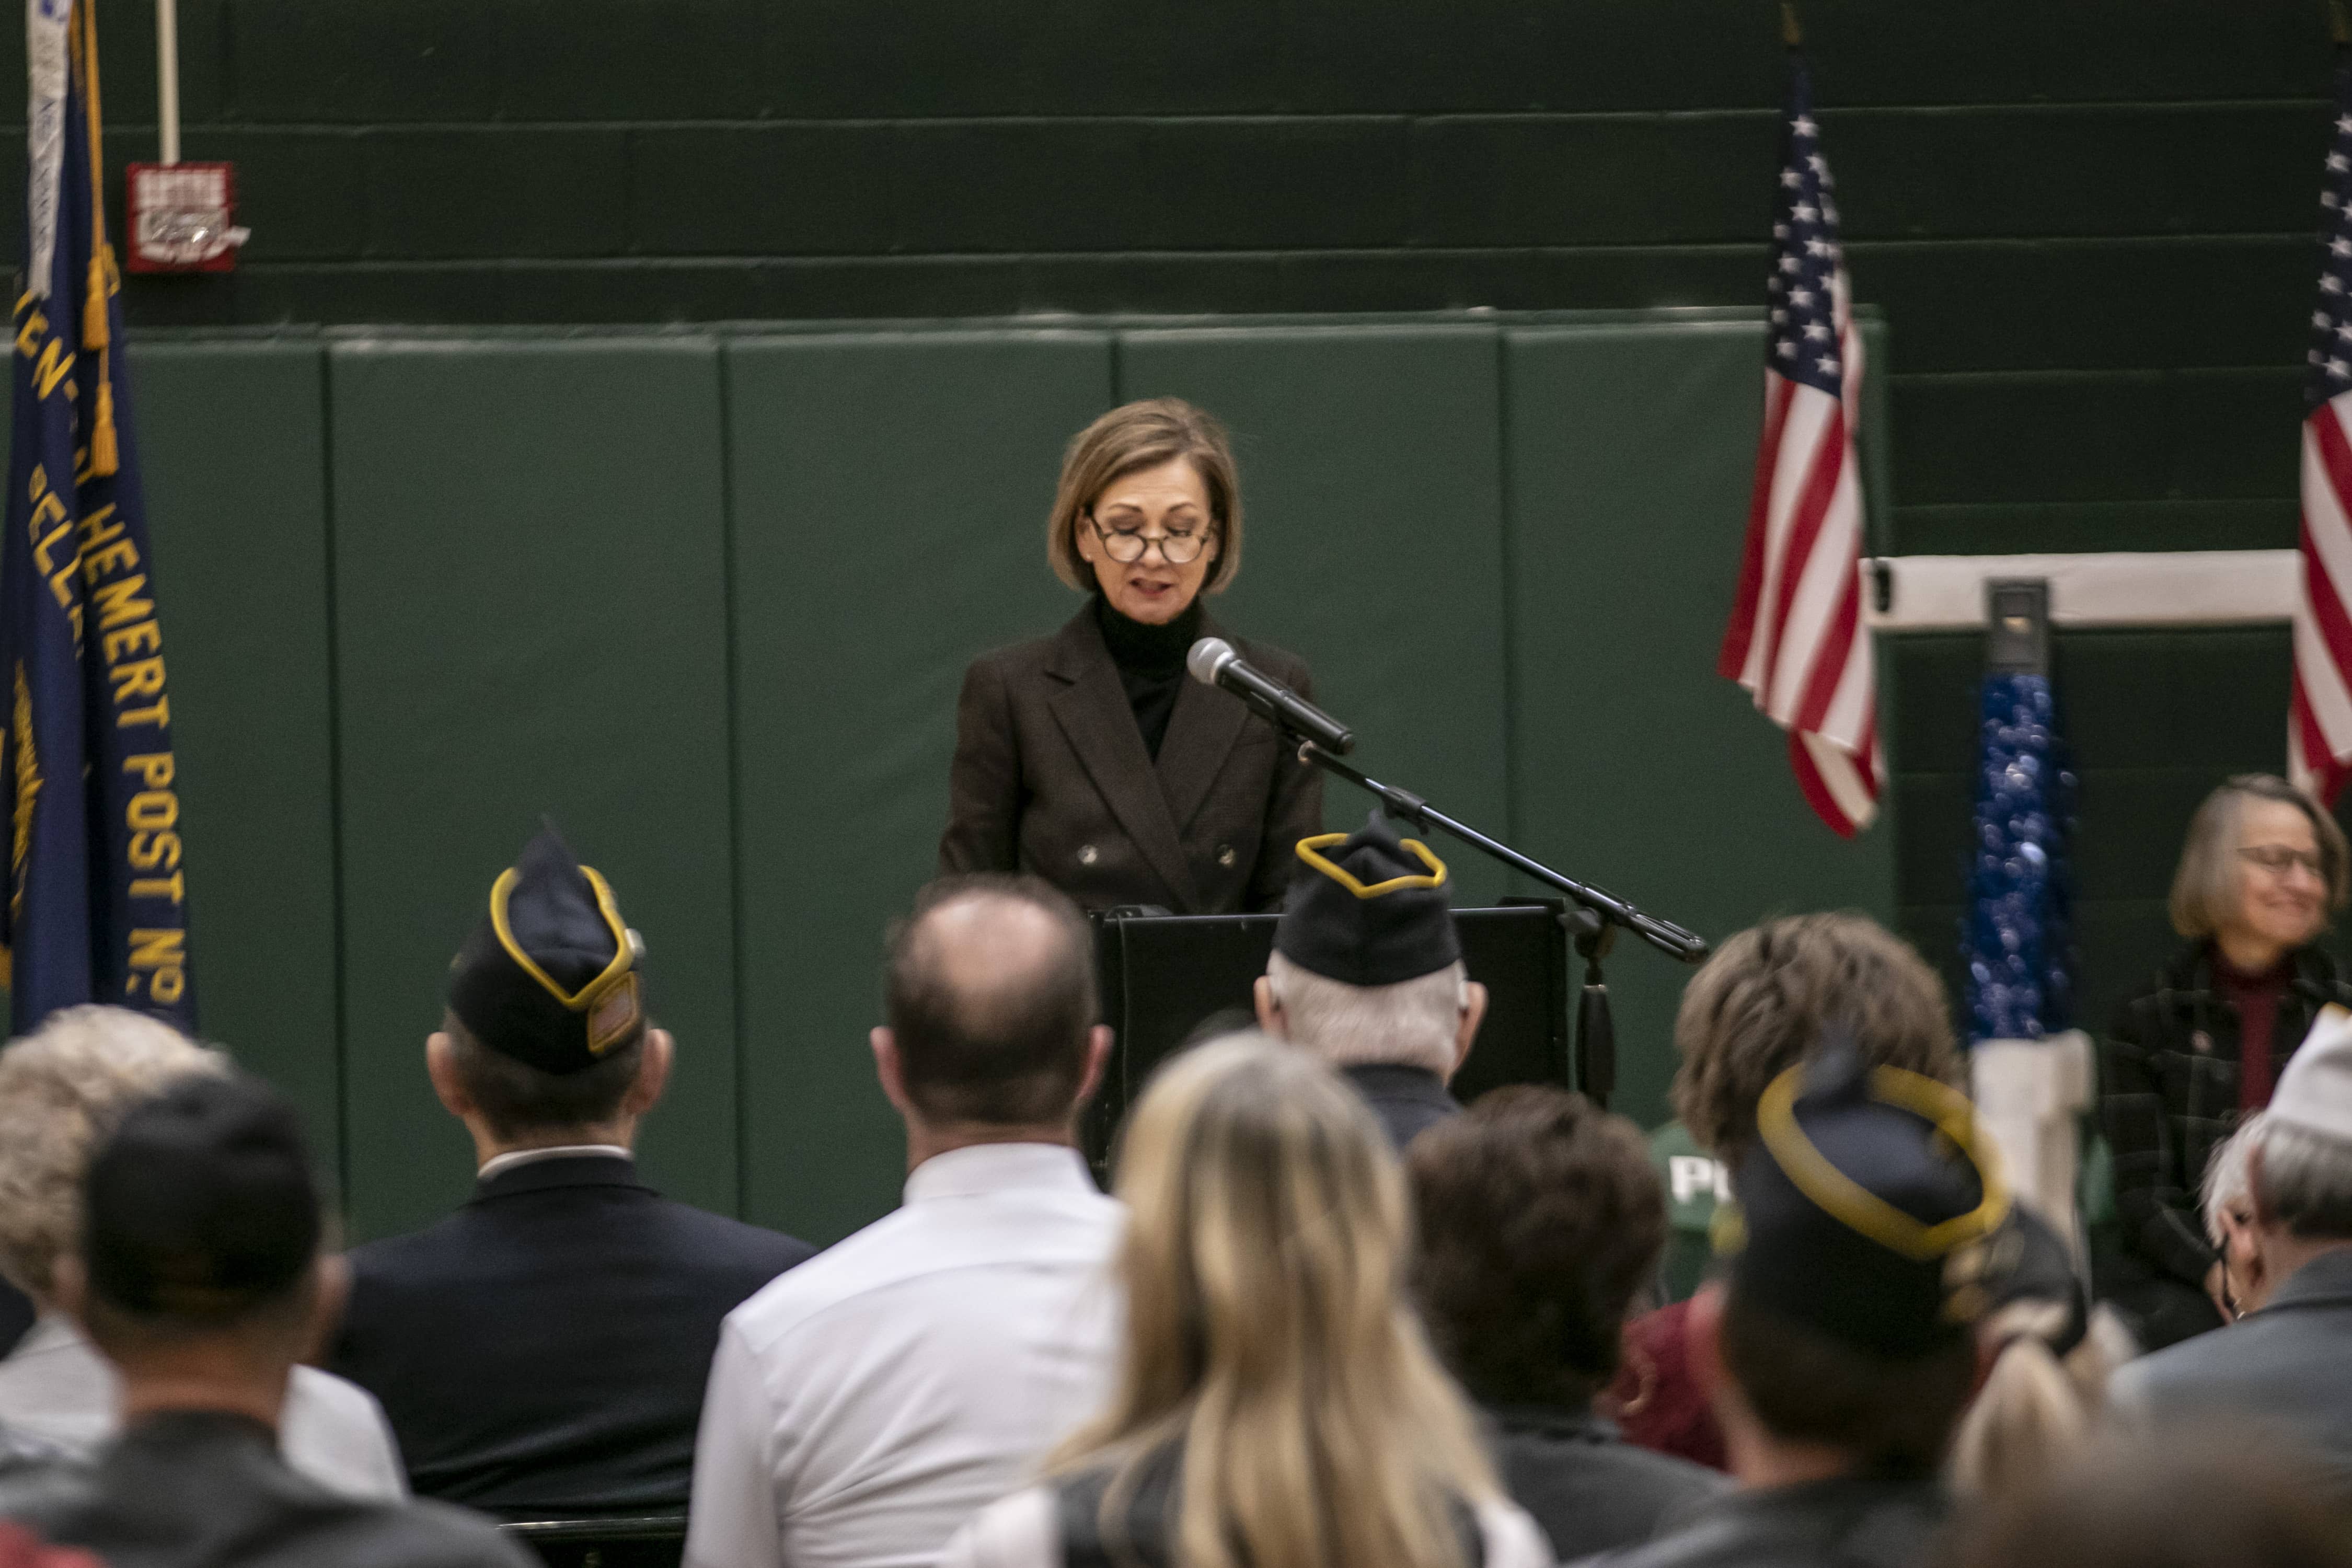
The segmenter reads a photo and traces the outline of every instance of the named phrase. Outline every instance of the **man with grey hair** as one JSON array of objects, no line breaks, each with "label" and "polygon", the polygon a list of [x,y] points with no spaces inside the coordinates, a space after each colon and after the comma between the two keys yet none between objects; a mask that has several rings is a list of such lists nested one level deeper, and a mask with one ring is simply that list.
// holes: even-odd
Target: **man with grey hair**
[{"label": "man with grey hair", "polygon": [[1423,843],[1401,837],[1377,812],[1356,835],[1326,835],[1301,840],[1297,850],[1304,865],[1290,890],[1265,973],[1255,984],[1256,1014],[1265,1031],[1312,1052],[1344,1074],[1370,1104],[1400,1152],[1422,1130],[1461,1110],[1446,1087],[1472,1046],[1488,998],[1485,986],[1467,979],[1454,921],[1447,868]]},{"label": "man with grey hair", "polygon": [[2330,1007],[2288,1063],[2246,1152],[2250,1257],[2270,1288],[2266,1303],[2225,1331],[2200,1336],[2129,1363],[2117,1373],[2112,1391],[2114,1405],[2127,1418],[2167,1420],[2218,1414],[2276,1425],[2352,1481],[2352,1015]]},{"label": "man with grey hair", "polygon": [[2263,1271],[2253,1219],[2248,1166],[2252,1150],[2258,1140],[2266,1112],[2251,1112],[2210,1157],[2200,1189],[2200,1209],[2207,1236],[2219,1256],[2220,1278],[2216,1305],[2230,1322],[2266,1304],[2271,1281]]}]

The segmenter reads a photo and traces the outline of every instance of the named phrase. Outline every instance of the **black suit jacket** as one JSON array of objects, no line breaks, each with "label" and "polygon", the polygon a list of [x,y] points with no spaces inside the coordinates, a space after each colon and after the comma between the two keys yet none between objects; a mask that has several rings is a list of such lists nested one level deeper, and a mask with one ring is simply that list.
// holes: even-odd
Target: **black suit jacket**
[{"label": "black suit jacket", "polygon": [[1349,1066],[1340,1069],[1378,1117],[1400,1155],[1424,1129],[1463,1110],[1443,1078],[1427,1068],[1405,1064],[1369,1063]]},{"label": "black suit jacket", "polygon": [[[1149,753],[1090,603],[1055,635],[986,653],[969,667],[960,700],[949,819],[940,849],[940,874],[1017,871],[1039,876],[1089,909],[1150,903],[1187,915],[1276,909],[1297,867],[1295,843],[1321,830],[1321,776],[1268,724],[1231,694],[1188,679],[1182,683],[1156,762]],[[1306,696],[1312,690],[1304,661],[1273,646],[1234,637],[1204,616],[1201,636],[1224,636],[1254,666]]]},{"label": "black suit jacket", "polygon": [[688,1498],[697,1424],[721,1321],[734,1307],[814,1250],[799,1240],[664,1199],[638,1180],[633,1161],[589,1154],[516,1165],[480,1184],[467,1205],[425,1230],[359,1247],[351,1253],[353,1291],[331,1369],[366,1387],[385,1407],[415,1492],[507,1515],[682,1509]]}]

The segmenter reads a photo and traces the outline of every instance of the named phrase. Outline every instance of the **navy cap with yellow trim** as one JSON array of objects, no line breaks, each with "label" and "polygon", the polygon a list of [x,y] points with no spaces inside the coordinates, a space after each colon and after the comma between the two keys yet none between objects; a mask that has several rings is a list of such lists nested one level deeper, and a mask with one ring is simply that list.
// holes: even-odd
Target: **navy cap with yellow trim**
[{"label": "navy cap with yellow trim", "polygon": [[480,1045],[558,1077],[586,1069],[640,1036],[645,1019],[641,942],[624,923],[609,886],[593,868],[580,865],[553,826],[543,819],[544,826],[491,887],[487,912],[453,962],[446,1000],[452,1012]]},{"label": "navy cap with yellow trim", "polygon": [[1734,1176],[1737,1210],[1718,1224],[1717,1249],[1729,1252],[1732,1296],[1851,1347],[1898,1359],[1923,1355],[1965,1334],[1993,1302],[1986,1245],[2011,1211],[1995,1153],[1963,1095],[1935,1079],[1893,1068],[1866,1066],[1849,1042],[1833,1041],[1815,1058],[1782,1072],[1768,1088],[1758,1107],[1759,1137]]},{"label": "navy cap with yellow trim", "polygon": [[1447,967],[1462,956],[1452,909],[1448,868],[1422,842],[1402,838],[1377,810],[1364,827],[1352,835],[1330,834],[1300,839],[1296,849],[1303,867],[1295,877],[1276,931],[1275,948],[1292,963],[1324,977],[1359,987],[1399,984]]}]

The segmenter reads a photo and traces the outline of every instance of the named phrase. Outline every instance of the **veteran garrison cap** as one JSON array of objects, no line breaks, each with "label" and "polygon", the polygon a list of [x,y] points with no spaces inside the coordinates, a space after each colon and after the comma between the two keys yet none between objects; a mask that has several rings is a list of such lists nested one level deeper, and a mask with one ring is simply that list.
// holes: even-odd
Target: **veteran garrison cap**
[{"label": "veteran garrison cap", "polygon": [[251,1077],[189,1076],[130,1110],[94,1157],[85,1178],[81,1243],[92,1289],[100,1300],[133,1313],[196,1320],[226,1318],[280,1295],[299,1279],[319,1250],[322,1226],[320,1205],[297,1117],[283,1098]]},{"label": "veteran garrison cap", "polygon": [[2011,1210],[1995,1156],[1964,1095],[1932,1079],[1889,1067],[1866,1067],[1849,1040],[1832,1038],[1817,1056],[1775,1078],[1759,1103],[1759,1136],[1734,1176],[1736,1208],[1718,1224],[1718,1248],[1729,1252],[1732,1296],[1853,1348],[1903,1360],[1926,1354],[1966,1333],[1993,1302],[1992,1253],[1986,1244]]},{"label": "veteran garrison cap", "polygon": [[624,923],[610,887],[595,870],[578,862],[550,821],[491,886],[487,913],[453,962],[447,994],[449,1008],[480,1045],[557,1077],[583,1070],[637,1037],[645,1019],[640,941]]},{"label": "veteran garrison cap", "polygon": [[1460,960],[1460,949],[1452,910],[1447,868],[1417,840],[1403,839],[1377,810],[1354,835],[1330,834],[1303,838],[1296,847],[1303,866],[1294,879],[1275,936],[1275,948],[1294,963],[1333,981],[1361,987],[1393,984],[1432,973]]}]

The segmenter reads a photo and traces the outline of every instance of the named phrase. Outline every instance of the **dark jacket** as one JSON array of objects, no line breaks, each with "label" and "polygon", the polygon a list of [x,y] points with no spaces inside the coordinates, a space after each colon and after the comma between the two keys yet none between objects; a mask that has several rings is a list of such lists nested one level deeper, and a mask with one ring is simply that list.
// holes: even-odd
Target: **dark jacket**
[{"label": "dark jacket", "polygon": [[188,1412],[150,1416],[102,1452],[93,1466],[0,1486],[0,1516],[21,1521],[53,1543],[89,1550],[111,1568],[524,1568],[532,1559],[488,1524],[451,1507],[430,1502],[390,1503],[352,1499],[328,1489],[286,1467],[270,1429],[243,1415]]},{"label": "dark jacket", "polygon": [[0,1356],[4,1356],[20,1342],[31,1327],[37,1314],[30,1299],[4,1279],[0,1279]]},{"label": "dark jacket", "polygon": [[[1089,909],[1149,903],[1182,914],[1232,913],[1277,908],[1296,868],[1296,841],[1321,831],[1321,779],[1271,725],[1226,691],[1184,680],[1156,762],[1150,754],[1090,603],[1055,635],[983,654],[968,668],[960,700],[949,819],[940,841],[939,874],[1017,871],[1039,876]],[[1236,637],[1204,616],[1201,635],[1225,637],[1255,667],[1306,696],[1312,690],[1305,663],[1277,647]]]},{"label": "dark jacket", "polygon": [[1387,1132],[1395,1150],[1401,1154],[1415,1136],[1431,1125],[1463,1110],[1440,1076],[1424,1068],[1402,1064],[1360,1064],[1343,1068],[1342,1073],[1369,1104]]},{"label": "dark jacket", "polygon": [[[1014,1568],[1175,1568],[1179,1562],[1174,1542],[1181,1495],[1181,1447],[1169,1446],[1151,1455],[1139,1472],[1123,1517],[1106,1531],[1102,1512],[1115,1473],[1109,1467],[1086,1470],[1046,1481],[1055,1522],[1052,1535],[1059,1554],[1044,1562],[1011,1560]],[[1465,1568],[1534,1568],[1545,1549],[1517,1520],[1501,1538],[1502,1553],[1490,1551],[1496,1510],[1480,1510],[1459,1500],[1448,1510]]]},{"label": "dark jacket", "polygon": [[1698,1509],[1687,1521],[1652,1543],[1595,1560],[1610,1568],[1923,1568],[1931,1562],[1948,1504],[1939,1485],[1929,1479],[1906,1480],[1847,1478],[1780,1488],[1727,1492]]},{"label": "dark jacket", "polygon": [[1507,1491],[1544,1530],[1559,1560],[1566,1562],[1587,1554],[1646,1542],[1727,1489],[1726,1478],[1695,1464],[1633,1447],[1623,1440],[1612,1424],[1591,1412],[1516,1407],[1490,1410],[1494,1455]]},{"label": "dark jacket", "polygon": [[2292,1442],[2331,1468],[2352,1493],[2352,1248],[2321,1253],[2281,1284],[2265,1306],[2228,1329],[2135,1360],[2117,1371],[2110,1398],[2119,1415],[2178,1425],[2216,1415],[2277,1426]]},{"label": "dark jacket", "polygon": [[[2122,1004],[2102,1052],[2100,1112],[2113,1163],[2116,1205],[2123,1246],[2135,1258],[2170,1279],[2200,1290],[2217,1255],[2207,1239],[2200,1210],[2200,1189],[2211,1151],[2230,1135],[2239,1117],[2240,1047],[2237,1008],[2213,984],[2210,943],[2199,942],[2179,952],[2146,990]],[[2294,976],[2278,1003],[2271,1046],[2273,1078],[2299,1045],[2321,1006],[2334,1001],[2352,1006],[2352,987],[2340,980],[2327,953],[2307,947],[2294,955]]]},{"label": "dark jacket", "polygon": [[480,1184],[467,1205],[425,1230],[353,1249],[352,1297],[331,1369],[366,1387],[384,1405],[416,1492],[509,1515],[684,1508],[705,1384],[723,1316],[814,1249],[795,1239],[664,1199],[637,1179],[634,1162],[610,1156],[565,1156],[514,1166]]}]

